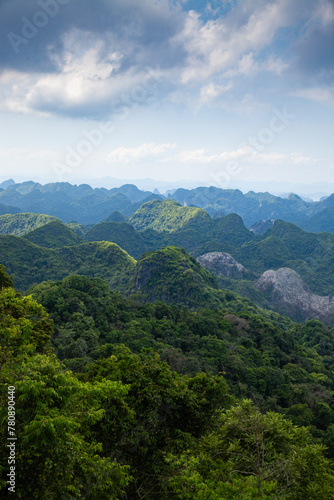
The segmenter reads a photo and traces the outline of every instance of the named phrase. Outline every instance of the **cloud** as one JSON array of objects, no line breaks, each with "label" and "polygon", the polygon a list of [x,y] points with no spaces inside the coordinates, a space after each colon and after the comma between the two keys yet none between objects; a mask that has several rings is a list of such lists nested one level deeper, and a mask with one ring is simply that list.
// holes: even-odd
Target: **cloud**
[{"label": "cloud", "polygon": [[328,104],[334,104],[334,97],[332,92],[330,89],[317,87],[318,88],[310,88],[300,89],[289,93],[289,95],[317,102]]},{"label": "cloud", "polygon": [[16,148],[11,148],[7,150],[0,150],[0,158],[7,159],[23,161],[32,160],[47,160],[49,161],[54,160],[58,157],[56,151],[52,150],[46,150],[40,149],[36,150],[28,148],[18,148],[14,147]]},{"label": "cloud", "polygon": [[[225,101],[227,96],[232,96],[231,102],[242,102],[261,82],[264,73],[280,78],[281,88],[288,85],[291,90],[298,88],[293,79],[308,74],[313,82],[312,87],[318,87],[317,79],[325,86],[333,77],[334,47],[334,15],[333,2],[329,0],[244,0],[240,2],[226,2],[214,1],[209,4],[195,1],[172,2],[168,0],[113,0],[67,0],[35,0],[3,0],[0,4],[0,28],[2,32],[0,57],[2,90],[2,108],[21,113],[60,114],[72,117],[107,119],[113,114],[116,100],[130,97],[133,105],[144,105],[150,102],[153,93],[141,91],[141,97],[133,99],[133,92],[147,81],[148,68],[159,68],[160,81],[154,94],[161,100],[186,102],[195,108],[213,102]],[[266,93],[277,92],[277,81],[266,85]],[[25,39],[14,50],[12,34]],[[48,14],[45,5],[56,5],[54,13]],[[47,22],[36,29],[36,23],[43,21],[43,14]]]},{"label": "cloud", "polygon": [[189,150],[181,151],[171,158],[169,158],[165,161],[172,161],[176,163],[187,164],[191,165],[198,164],[208,164],[221,165],[227,164],[230,162],[234,164],[239,163],[243,165],[259,165],[294,164],[302,164],[317,163],[321,160],[310,156],[306,156],[301,153],[295,152],[287,154],[273,151],[271,152],[263,152],[259,151],[248,145],[246,145],[235,150],[225,151],[218,153],[211,153],[204,148],[193,150]]},{"label": "cloud", "polygon": [[175,144],[165,144],[145,143],[138,147],[120,147],[112,151],[108,156],[108,160],[110,163],[117,162],[122,163],[126,163],[134,161],[139,161],[153,156],[154,157],[162,155],[167,151],[175,148]]},{"label": "cloud", "polygon": [[[44,114],[55,113],[76,116],[97,117],[110,115],[113,111],[115,106],[123,103],[117,99],[121,96],[125,104],[134,107],[151,97],[158,80],[157,73],[152,69],[146,68],[142,71],[134,72],[130,69],[120,74],[119,69],[122,63],[123,55],[117,51],[106,53],[104,42],[89,33],[74,30],[63,36],[63,52],[50,55],[58,71],[45,74],[20,72],[12,70],[4,71],[0,77],[0,81],[3,85],[2,107],[14,111],[26,113],[36,112]],[[90,40],[86,50],[82,48],[81,42],[82,38]]]},{"label": "cloud", "polygon": [[241,148],[227,152],[227,151],[219,153],[210,153],[204,148],[199,149],[195,150],[188,150],[180,152],[172,158],[175,162],[176,161],[183,163],[202,163],[200,164],[210,163],[225,162],[242,158],[248,157],[253,154],[253,149],[248,146],[243,146]]},{"label": "cloud", "polygon": [[[181,74],[181,81],[185,84],[195,81],[205,80],[210,76],[217,74],[230,76],[237,73],[241,73],[247,76],[258,69],[254,57],[264,48],[268,47],[273,41],[277,31],[296,22],[295,15],[292,15],[291,4],[288,0],[278,0],[274,2],[255,2],[246,1],[238,6],[235,10],[231,11],[223,18],[203,22],[198,12],[190,11],[183,30],[174,37],[173,43],[186,47],[187,53],[187,63]],[[277,66],[271,64],[272,68],[277,72]],[[300,0],[296,1],[300,6]],[[269,60],[274,60],[270,56]]]}]

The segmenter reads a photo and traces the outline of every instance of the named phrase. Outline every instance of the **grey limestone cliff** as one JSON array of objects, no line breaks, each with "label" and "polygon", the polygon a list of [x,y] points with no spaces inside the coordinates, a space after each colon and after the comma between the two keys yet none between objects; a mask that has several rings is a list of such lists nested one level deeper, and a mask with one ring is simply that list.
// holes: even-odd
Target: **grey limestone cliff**
[{"label": "grey limestone cliff", "polygon": [[286,314],[296,321],[302,321],[314,318],[318,319],[328,324],[334,325],[334,296],[320,296],[312,293],[308,287],[302,280],[298,273],[289,268],[281,268],[276,271],[272,270],[266,270],[255,285],[265,296],[275,308],[278,311]]},{"label": "grey limestone cliff", "polygon": [[244,277],[245,270],[244,266],[237,262],[230,254],[221,252],[211,252],[200,256],[196,259],[204,268],[213,273],[219,276],[236,279]]}]

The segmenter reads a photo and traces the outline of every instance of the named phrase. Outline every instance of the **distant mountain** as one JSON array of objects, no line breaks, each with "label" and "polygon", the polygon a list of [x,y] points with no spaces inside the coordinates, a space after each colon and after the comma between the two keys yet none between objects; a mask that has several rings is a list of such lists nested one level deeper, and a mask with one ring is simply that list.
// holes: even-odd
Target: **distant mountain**
[{"label": "distant mountain", "polygon": [[13,179],[9,179],[0,183],[0,187],[1,189],[5,189],[11,185],[16,183],[15,182]]},{"label": "distant mountain", "polygon": [[[57,280],[74,273],[104,278],[114,290],[139,293],[143,300],[165,300],[171,304],[184,293],[184,304],[193,307],[201,301],[210,303],[210,307],[222,307],[225,303],[227,290],[235,294],[246,297],[261,308],[272,309],[285,314],[290,314],[289,310],[275,302],[269,289],[256,288],[255,284],[262,274],[271,269],[289,268],[298,273],[313,295],[325,296],[334,295],[334,235],[327,233],[315,234],[306,232],[291,223],[276,221],[264,235],[258,236],[246,229],[240,216],[233,214],[213,220],[198,208],[195,217],[186,218],[183,214],[190,207],[184,207],[168,199],[166,202],[156,202],[163,212],[168,205],[176,208],[173,227],[182,226],[171,232],[158,232],[151,228],[138,232],[131,224],[124,222],[102,222],[89,228],[73,223],[63,224],[58,220],[49,221],[49,217],[32,214],[18,214],[10,216],[12,225],[11,230],[25,232],[30,224],[44,224],[23,236],[0,235],[0,262],[5,265],[19,290],[25,290],[33,284],[49,279]],[[302,309],[299,316],[296,307],[291,314],[295,318],[306,318]],[[21,225],[13,223],[12,218],[23,217]],[[142,207],[146,216],[150,215],[147,209],[151,202]]]},{"label": "distant mountain", "polygon": [[142,205],[128,220],[134,227],[140,231],[146,228],[151,228],[158,232],[165,233],[165,240],[168,244],[183,247],[188,251],[197,255],[211,251],[228,251],[231,245],[236,246],[254,239],[253,233],[246,229],[241,218],[235,214],[231,214],[225,217],[220,217],[213,220],[204,210],[194,207],[187,207],[173,201],[169,200],[160,201],[156,200]]},{"label": "distant mountain", "polygon": [[46,215],[41,214],[27,213],[21,213],[17,214],[9,214],[0,216],[0,234],[10,234],[19,236],[24,235],[30,232],[35,229],[40,227],[50,222],[59,220],[54,217]]},{"label": "distant mountain", "polygon": [[196,207],[182,207],[181,204],[171,200],[166,200],[162,201],[158,200],[154,200],[144,204],[129,218],[129,222],[139,231],[150,228],[160,232],[172,232],[184,227],[197,226],[201,224],[209,223],[210,217],[206,211]]},{"label": "distant mountain", "polygon": [[241,216],[247,226],[251,225],[263,219],[282,219],[296,223],[307,219],[312,213],[314,203],[307,203],[303,199],[296,195],[290,195],[287,199],[272,195],[269,193],[256,193],[251,191],[244,195],[239,189],[222,189],[214,187],[200,187],[191,190],[183,189],[176,190],[169,198],[178,201],[183,204],[190,205],[195,205],[204,209],[213,210],[217,211],[222,210],[226,213],[236,213]]},{"label": "distant mountain", "polygon": [[9,214],[13,214],[20,213],[21,211],[19,207],[11,206],[12,205],[7,205],[0,203],[0,215]]},{"label": "distant mountain", "polygon": [[81,224],[88,224],[100,222],[106,218],[113,212],[117,210],[127,216],[136,211],[141,204],[152,199],[164,199],[159,195],[139,190],[136,186],[127,185],[109,190],[104,188],[94,189],[87,184],[83,184],[78,186],[67,183],[56,183],[43,185],[30,181],[19,184],[11,184],[4,190],[0,192],[0,203],[17,207],[24,212],[41,213],[54,216],[65,222],[75,221]]},{"label": "distant mountain", "polygon": [[291,223],[277,220],[274,224],[264,235],[230,251],[232,256],[249,270],[255,273],[260,274],[269,269],[278,269],[282,267],[288,267],[294,269],[315,293],[327,295],[334,293],[333,279],[334,275],[334,235],[327,233],[316,234],[308,233]]},{"label": "distant mountain", "polygon": [[306,231],[310,232],[315,233],[325,232],[334,233],[334,206],[330,206],[322,210],[302,223],[301,222],[300,227]]},{"label": "distant mountain", "polygon": [[266,270],[258,280],[254,280],[254,275],[227,253],[210,253],[198,257],[197,261],[206,269],[215,275],[220,288],[229,289],[242,296],[248,298],[260,307],[273,310],[281,314],[289,316],[294,321],[301,322],[316,318],[327,324],[334,325],[334,299],[333,295],[323,296],[312,293],[310,289],[302,280],[297,272],[289,268],[280,268],[276,270]]},{"label": "distant mountain", "polygon": [[[87,184],[74,185],[64,182],[43,185],[32,181],[20,183],[7,183],[5,188],[0,188],[0,204],[12,207],[9,211],[18,210],[24,212],[41,213],[54,216],[66,223],[75,221],[82,225],[96,224],[107,219],[117,210],[123,217],[130,217],[146,202],[157,200],[161,202],[166,198],[153,187],[154,192],[140,189],[134,184],[125,184],[119,187],[105,188],[93,188]],[[321,212],[334,206],[334,194],[327,197],[317,202],[306,200],[295,194],[276,196],[267,192],[257,193],[250,191],[244,194],[238,189],[224,189],[213,186],[190,189],[180,188],[169,192],[168,199],[179,203],[184,207],[195,210],[197,208],[205,210],[213,218],[220,218],[232,213],[241,216],[247,227],[252,226],[260,221],[269,220],[282,220],[293,223],[310,231],[324,231],[333,232],[333,218],[332,211]],[[173,231],[181,227],[176,228],[174,223],[166,215],[164,223],[161,218],[157,223],[162,231]],[[153,222],[143,226],[139,226],[139,221],[134,219],[130,222],[140,231],[146,227],[152,227]]]},{"label": "distant mountain", "polygon": [[118,211],[114,211],[106,218],[104,222],[125,222],[126,220],[126,218]]},{"label": "distant mountain", "polygon": [[40,246],[50,248],[60,248],[66,246],[77,245],[83,242],[82,238],[69,228],[58,220],[54,220],[24,235],[24,238],[33,243]]}]

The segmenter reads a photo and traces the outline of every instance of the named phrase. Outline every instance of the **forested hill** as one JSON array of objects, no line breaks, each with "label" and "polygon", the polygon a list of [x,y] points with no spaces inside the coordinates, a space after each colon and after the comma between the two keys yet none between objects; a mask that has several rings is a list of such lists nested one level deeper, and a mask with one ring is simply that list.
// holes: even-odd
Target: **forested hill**
[{"label": "forested hill", "polygon": [[235,213],[241,216],[247,228],[262,220],[272,220],[279,219],[293,223],[310,232],[333,231],[334,225],[334,194],[318,202],[306,201],[294,193],[286,197],[275,196],[269,193],[256,193],[252,191],[244,194],[239,189],[223,189],[216,187],[199,187],[195,189],[178,189],[174,192],[160,194],[139,190],[136,186],[129,184],[124,185],[118,188],[107,189],[103,188],[93,188],[86,184],[74,185],[67,183],[55,183],[43,185],[32,181],[17,183],[11,181],[0,187],[0,214],[24,212],[40,213],[54,216],[65,222],[75,221],[81,224],[94,224],[100,222],[109,217],[113,211],[117,211],[126,217],[131,216],[144,202],[168,198],[191,208],[195,207],[204,209],[213,217]]}]

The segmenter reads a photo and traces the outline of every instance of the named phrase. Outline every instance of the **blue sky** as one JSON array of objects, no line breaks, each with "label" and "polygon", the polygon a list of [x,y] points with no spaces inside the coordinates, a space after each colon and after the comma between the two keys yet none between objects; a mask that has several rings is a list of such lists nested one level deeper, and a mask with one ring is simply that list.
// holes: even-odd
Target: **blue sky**
[{"label": "blue sky", "polygon": [[297,185],[334,185],[333,125],[334,119],[334,0],[213,0],[208,2],[196,0],[23,0],[1,0],[0,5],[1,48],[0,55],[1,128],[0,143],[1,179],[39,179],[45,182],[88,180],[110,177],[126,179],[150,178],[171,182],[191,181],[198,184],[210,184],[226,188],[261,183],[274,189],[275,183]]}]

